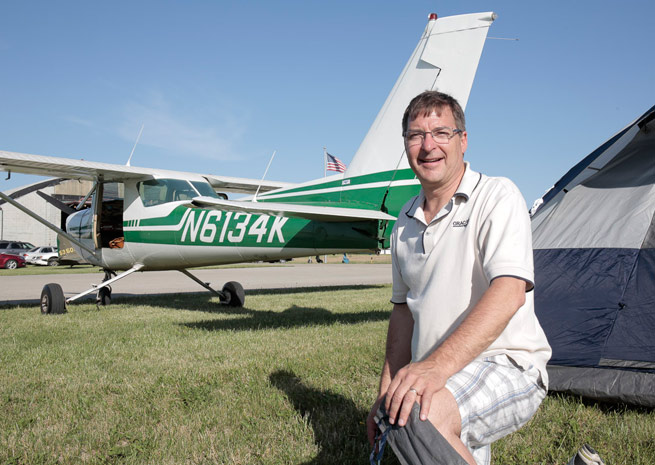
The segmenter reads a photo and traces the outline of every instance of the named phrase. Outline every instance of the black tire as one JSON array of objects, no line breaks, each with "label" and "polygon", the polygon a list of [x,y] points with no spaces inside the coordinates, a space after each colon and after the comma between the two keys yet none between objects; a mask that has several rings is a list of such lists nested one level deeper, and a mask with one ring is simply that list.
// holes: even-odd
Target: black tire
[{"label": "black tire", "polygon": [[243,307],[245,300],[245,293],[243,288],[240,283],[236,282],[229,282],[224,285],[222,291],[225,297],[224,303],[229,306],[234,307]]},{"label": "black tire", "polygon": [[106,286],[99,289],[97,299],[97,304],[100,305],[105,306],[110,305],[111,301],[111,291],[112,291],[110,286]]},{"label": "black tire", "polygon": [[42,314],[61,314],[66,313],[66,304],[63,291],[60,285],[55,283],[45,285],[42,291],[41,296],[40,306]]},{"label": "black tire", "polygon": [[5,264],[5,268],[8,269],[16,269],[18,266],[18,262],[15,260],[11,259],[6,261]]},{"label": "black tire", "polygon": [[47,263],[48,266],[58,266],[59,264],[59,262],[57,258],[50,258]]}]

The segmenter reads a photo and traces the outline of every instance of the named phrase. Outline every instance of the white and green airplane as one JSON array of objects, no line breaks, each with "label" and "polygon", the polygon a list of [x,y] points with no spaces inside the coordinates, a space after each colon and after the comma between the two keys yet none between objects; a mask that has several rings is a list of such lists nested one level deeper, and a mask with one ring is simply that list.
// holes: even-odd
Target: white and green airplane
[{"label": "white and green airplane", "polygon": [[[188,268],[219,264],[275,260],[347,252],[369,252],[386,248],[393,223],[401,207],[420,187],[406,160],[401,134],[401,119],[408,102],[423,90],[440,90],[454,96],[465,108],[489,27],[497,16],[488,12],[440,18],[432,13],[418,44],[345,172],[300,184],[293,184],[129,166],[0,151],[0,167],[3,171],[94,181],[93,188],[78,211],[69,211],[64,232],[3,193],[0,197],[57,232],[61,254],[74,255],[105,270],[105,280],[82,293],[66,298],[59,284],[46,284],[41,293],[41,312],[46,313],[64,313],[68,303],[95,291],[99,304],[110,303],[111,284],[137,271],[179,270],[215,294],[227,305],[243,306],[245,297],[242,285],[229,281],[219,292],[189,273]],[[251,195],[237,200],[227,200],[226,192]],[[80,209],[90,199],[90,208]]]}]

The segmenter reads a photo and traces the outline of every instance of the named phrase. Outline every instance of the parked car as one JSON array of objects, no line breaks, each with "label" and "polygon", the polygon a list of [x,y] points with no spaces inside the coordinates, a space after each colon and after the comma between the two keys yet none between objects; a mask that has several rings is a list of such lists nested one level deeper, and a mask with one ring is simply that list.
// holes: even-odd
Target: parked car
[{"label": "parked car", "polygon": [[37,265],[58,266],[59,264],[59,259],[58,252],[54,251],[56,252],[45,253],[37,255],[33,263]]},{"label": "parked car", "polygon": [[21,254],[24,258],[27,264],[36,264],[36,261],[41,259],[43,255],[50,254],[50,256],[54,256],[56,258],[58,255],[57,251],[57,247],[49,246],[43,246],[39,247],[35,247],[26,252]]},{"label": "parked car", "polygon": [[35,247],[34,245],[28,242],[16,241],[0,240],[0,253],[20,255],[27,252]]},{"label": "parked car", "polygon": [[22,256],[10,254],[0,253],[0,267],[7,269],[15,269],[21,267],[25,267],[25,261]]}]

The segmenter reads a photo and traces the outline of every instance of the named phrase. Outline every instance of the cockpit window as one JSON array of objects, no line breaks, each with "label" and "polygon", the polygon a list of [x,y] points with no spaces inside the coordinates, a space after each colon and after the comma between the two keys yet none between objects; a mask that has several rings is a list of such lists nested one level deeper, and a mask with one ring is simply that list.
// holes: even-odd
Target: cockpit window
[{"label": "cockpit window", "polygon": [[194,186],[201,196],[205,196],[210,197],[217,198],[218,196],[209,183],[200,181],[191,181],[191,184]]},{"label": "cockpit window", "polygon": [[155,179],[139,182],[137,186],[143,204],[147,207],[172,202],[192,199],[199,195],[189,182],[185,180],[169,179]]},{"label": "cockpit window", "polygon": [[102,191],[103,195],[103,201],[122,200],[124,199],[124,184],[116,182],[107,182],[103,183],[103,187]]}]

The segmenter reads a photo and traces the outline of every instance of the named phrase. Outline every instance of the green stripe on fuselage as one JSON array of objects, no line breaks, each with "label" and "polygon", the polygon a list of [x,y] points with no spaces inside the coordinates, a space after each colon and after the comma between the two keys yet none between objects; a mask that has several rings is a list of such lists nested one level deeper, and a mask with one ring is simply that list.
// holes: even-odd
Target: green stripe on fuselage
[{"label": "green stripe on fuselage", "polygon": [[[313,221],[303,219],[254,214],[242,212],[227,212],[209,209],[178,207],[169,216],[160,219],[157,229],[147,230],[142,219],[139,228],[124,230],[126,242],[206,246],[241,247],[364,249],[372,250],[378,247],[377,235],[378,221],[366,221],[347,223],[336,223]],[[185,218],[185,210],[190,210]],[[166,228],[163,224],[171,226]]]},{"label": "green stripe on fuselage", "polygon": [[[270,195],[297,193],[306,193],[309,191],[330,188],[339,188],[345,186],[354,186],[372,183],[409,180],[414,179],[415,176],[411,169],[405,169],[401,170],[394,170],[375,173],[330,181],[322,183],[285,189],[261,194],[257,199],[263,199]],[[345,180],[348,184],[343,184]]]},{"label": "green stripe on fuselage", "polygon": [[[409,169],[394,171],[389,171],[322,183],[309,186],[276,191],[259,196],[257,200],[263,202],[268,201],[284,203],[293,203],[320,206],[336,206],[348,208],[358,208],[374,210],[383,210],[392,215],[396,216],[406,201],[418,194],[420,188],[419,184],[407,184],[407,182],[415,179],[414,173]],[[395,185],[389,187],[392,182],[404,182],[404,185]]]}]

